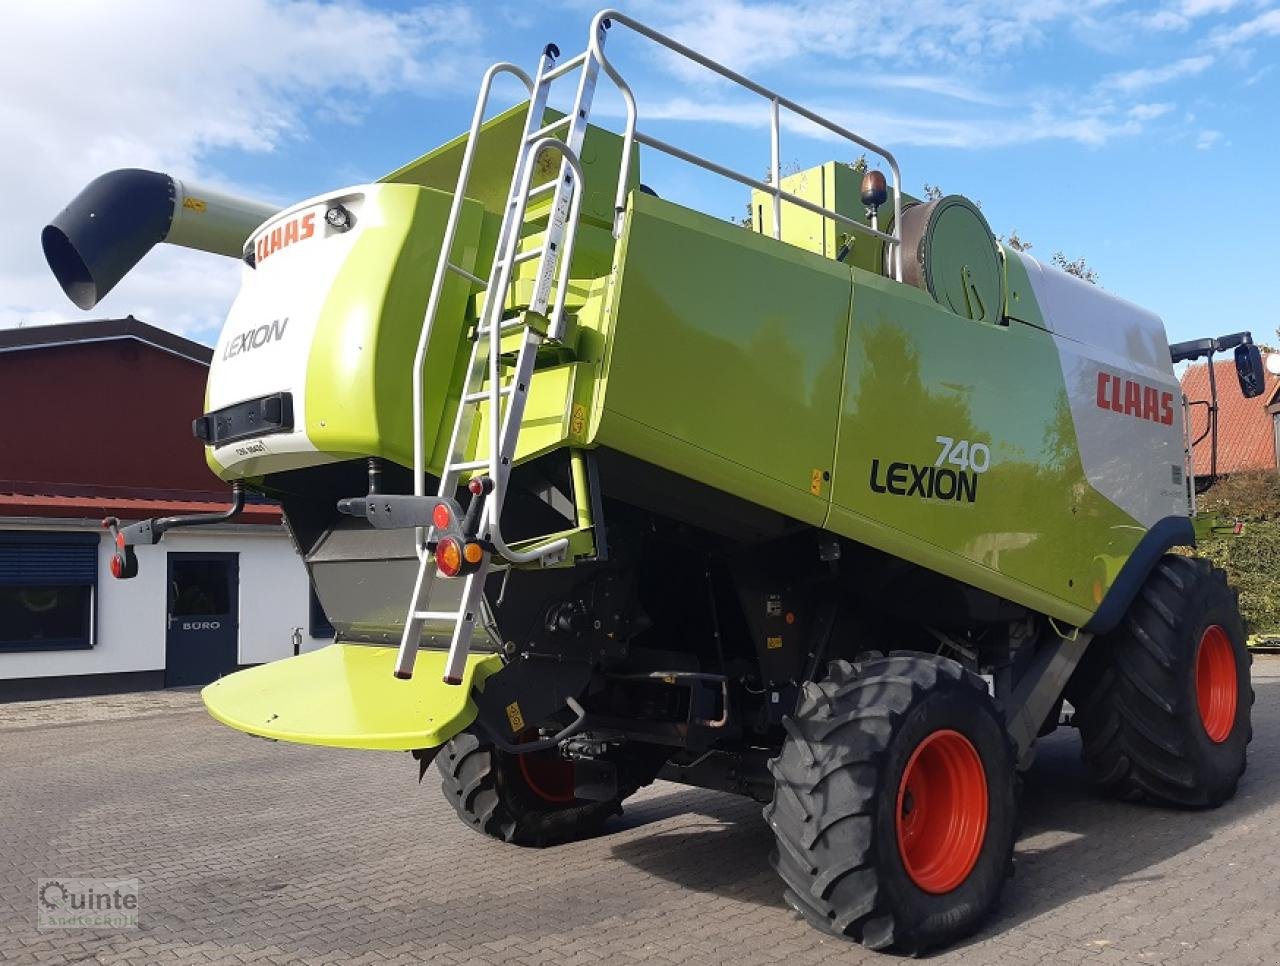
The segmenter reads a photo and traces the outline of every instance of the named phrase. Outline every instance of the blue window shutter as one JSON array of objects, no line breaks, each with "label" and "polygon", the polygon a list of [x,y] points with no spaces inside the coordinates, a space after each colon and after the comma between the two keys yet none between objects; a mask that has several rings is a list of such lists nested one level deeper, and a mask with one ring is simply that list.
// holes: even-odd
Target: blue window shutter
[{"label": "blue window shutter", "polygon": [[2,531],[0,535],[0,586],[61,586],[95,584],[97,578],[99,533],[63,533],[28,531]]}]

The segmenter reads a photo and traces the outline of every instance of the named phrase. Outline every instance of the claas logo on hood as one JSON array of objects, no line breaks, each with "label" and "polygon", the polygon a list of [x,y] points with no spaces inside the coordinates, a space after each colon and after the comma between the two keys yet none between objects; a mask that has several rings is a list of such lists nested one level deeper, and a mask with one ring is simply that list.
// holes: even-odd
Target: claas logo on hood
[{"label": "claas logo on hood", "polygon": [[309,212],[263,232],[258,238],[256,244],[256,264],[260,265],[265,259],[279,250],[292,244],[312,237],[315,232],[315,212]]}]

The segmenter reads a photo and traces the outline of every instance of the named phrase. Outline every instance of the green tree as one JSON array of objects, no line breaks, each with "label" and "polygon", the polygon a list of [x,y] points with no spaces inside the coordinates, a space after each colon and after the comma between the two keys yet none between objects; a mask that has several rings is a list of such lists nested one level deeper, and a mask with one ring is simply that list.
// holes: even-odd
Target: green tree
[{"label": "green tree", "polygon": [[1092,267],[1088,266],[1084,258],[1068,259],[1063,252],[1059,250],[1054,253],[1051,260],[1053,265],[1065,272],[1096,285],[1098,280],[1098,274]]}]

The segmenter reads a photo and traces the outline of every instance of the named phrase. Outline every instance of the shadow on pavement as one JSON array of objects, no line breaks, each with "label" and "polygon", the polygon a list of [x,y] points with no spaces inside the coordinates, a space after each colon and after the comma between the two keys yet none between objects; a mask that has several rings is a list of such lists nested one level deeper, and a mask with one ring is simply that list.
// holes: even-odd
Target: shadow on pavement
[{"label": "shadow on pavement", "polygon": [[[1255,680],[1254,736],[1248,767],[1235,798],[1217,810],[1188,811],[1115,801],[1101,796],[1090,785],[1079,755],[1079,738],[1073,729],[1064,729],[1039,743],[1036,762],[1025,777],[1021,833],[1015,853],[1016,874],[1007,884],[995,915],[970,942],[1001,932],[1082,896],[1093,895],[1123,881],[1155,881],[1165,877],[1155,866],[1208,840],[1215,831],[1280,801],[1280,763],[1273,751],[1280,736],[1270,715],[1259,715],[1258,710],[1280,700],[1280,681]],[[684,887],[784,909],[780,886],[768,862],[774,839],[754,802],[704,790],[682,789],[629,805],[622,820],[610,826],[605,836],[683,814],[685,820],[647,836],[632,836],[612,846],[613,855],[639,869]]]}]

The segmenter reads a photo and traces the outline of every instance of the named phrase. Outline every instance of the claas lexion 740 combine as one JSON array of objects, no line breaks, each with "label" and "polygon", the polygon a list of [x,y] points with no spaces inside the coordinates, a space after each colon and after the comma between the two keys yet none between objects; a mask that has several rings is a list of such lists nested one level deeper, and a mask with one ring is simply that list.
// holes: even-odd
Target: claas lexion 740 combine
[{"label": "claas lexion 740 combine", "polygon": [[[116,576],[129,577],[167,529],[231,518],[250,492],[277,500],[338,638],[330,647],[223,677],[203,692],[210,714],[235,729],[277,740],[412,752],[423,774],[434,760],[447,798],[467,826],[510,843],[539,846],[591,834],[654,777],[757,797],[777,840],[772,860],[791,906],[815,926],[873,947],[918,951],[970,932],[994,904],[1012,864],[1019,774],[1068,701],[1095,779],[1118,796],[1196,807],[1230,798],[1244,769],[1253,691],[1236,596],[1219,570],[1176,549],[1194,545],[1194,488],[1175,358],[1234,348],[1245,393],[1261,389],[1260,356],[1247,333],[1172,348],[1157,316],[996,242],[978,207],[958,195],[923,203],[906,195],[890,152],[617,12],[595,17],[584,53],[564,59],[549,45],[532,76],[505,62],[486,73],[470,131],[373,183],[334,191],[279,210],[131,169],[94,180],[43,232],[47,258],[72,300],[89,308],[158,240],[242,258],[244,279],[217,345],[196,434],[235,496],[227,514],[116,523]],[[639,131],[637,102],[604,48],[623,29],[758,96],[772,133],[772,178],[757,180]],[[638,179],[641,145],[750,186],[753,230],[666,201]],[[875,159],[866,174],[834,162],[780,178],[781,115],[800,116]],[[627,105],[621,135],[589,123],[596,84],[609,81]],[[488,111],[490,87],[501,74],[527,86],[528,99],[501,114]],[[567,114],[548,107],[548,89],[564,80],[574,92]]]}]

